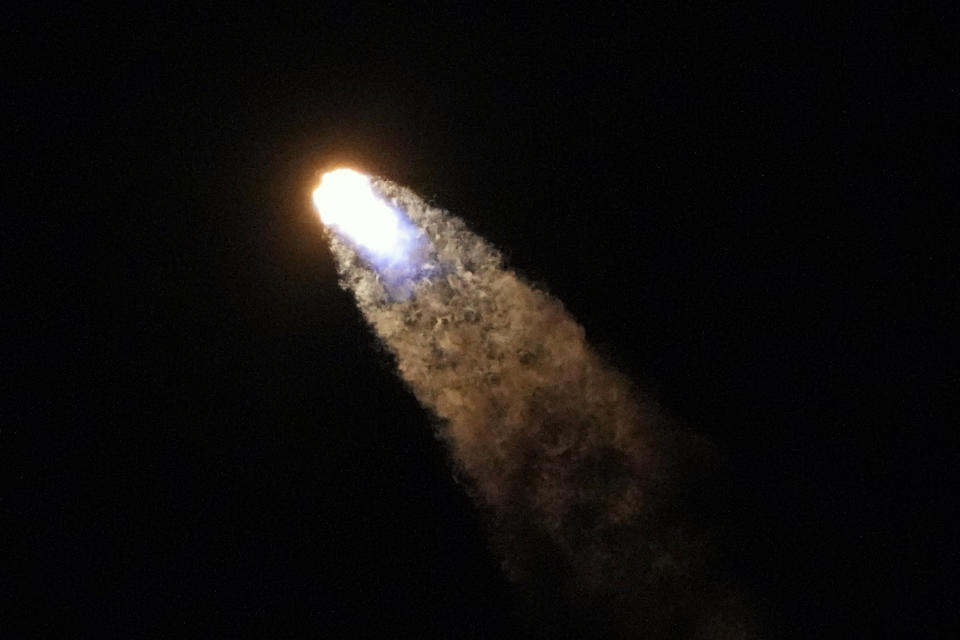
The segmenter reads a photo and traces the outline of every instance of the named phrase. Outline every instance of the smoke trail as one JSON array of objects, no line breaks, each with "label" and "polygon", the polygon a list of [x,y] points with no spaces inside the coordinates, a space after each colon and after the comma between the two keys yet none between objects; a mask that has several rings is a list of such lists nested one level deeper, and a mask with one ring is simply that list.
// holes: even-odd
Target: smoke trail
[{"label": "smoke trail", "polygon": [[409,190],[384,180],[373,180],[373,189],[420,232],[404,267],[378,265],[369,252],[346,236],[330,235],[343,286],[352,292],[366,319],[396,359],[399,372],[421,403],[438,418],[438,432],[447,444],[471,493],[491,516],[497,544],[509,577],[582,610],[599,633],[628,637],[748,637],[722,590],[708,580],[709,547],[703,535],[685,521],[691,474],[710,452],[706,444],[671,427],[652,403],[588,347],[583,330],[557,300],[505,268],[499,252],[465,227],[462,221],[425,203]]}]

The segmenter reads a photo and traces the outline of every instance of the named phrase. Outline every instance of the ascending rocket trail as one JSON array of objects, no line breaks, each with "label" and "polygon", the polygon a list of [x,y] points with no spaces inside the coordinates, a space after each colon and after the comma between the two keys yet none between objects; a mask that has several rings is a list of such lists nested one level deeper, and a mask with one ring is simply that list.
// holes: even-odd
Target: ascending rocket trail
[{"label": "ascending rocket trail", "polygon": [[324,175],[313,200],[328,231],[343,286],[352,292],[366,320],[396,358],[399,372],[420,402],[437,417],[438,430],[455,459],[457,471],[491,519],[505,569],[512,578],[526,584],[550,584],[556,593],[610,621],[608,633],[647,637],[747,637],[723,590],[706,577],[708,546],[701,532],[684,521],[685,471],[707,446],[671,427],[647,398],[591,349],[579,324],[566,312],[560,302],[507,269],[499,252],[450,214],[430,206],[406,188],[343,168]]}]

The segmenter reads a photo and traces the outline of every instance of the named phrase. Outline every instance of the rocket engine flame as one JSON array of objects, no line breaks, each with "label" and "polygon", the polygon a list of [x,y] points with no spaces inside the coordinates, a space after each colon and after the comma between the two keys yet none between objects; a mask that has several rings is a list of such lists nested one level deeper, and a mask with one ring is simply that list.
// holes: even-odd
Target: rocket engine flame
[{"label": "rocket engine flame", "polygon": [[417,243],[419,232],[407,218],[374,193],[369,177],[350,169],[342,168],[323,174],[320,184],[313,193],[313,201],[324,224],[352,245],[373,263],[382,268],[395,266],[408,260]]}]

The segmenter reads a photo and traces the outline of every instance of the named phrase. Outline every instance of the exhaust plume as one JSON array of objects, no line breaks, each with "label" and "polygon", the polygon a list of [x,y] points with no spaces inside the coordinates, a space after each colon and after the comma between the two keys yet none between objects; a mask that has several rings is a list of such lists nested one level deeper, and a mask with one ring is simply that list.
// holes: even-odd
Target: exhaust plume
[{"label": "exhaust plume", "polygon": [[700,470],[711,455],[707,443],[671,426],[654,404],[590,348],[583,329],[554,298],[505,267],[501,254],[454,216],[430,206],[405,187],[347,170],[326,174],[313,199],[328,230],[343,287],[351,291],[367,321],[395,358],[400,375],[424,407],[436,417],[438,433],[454,457],[457,474],[488,516],[505,572],[553,615],[570,607],[584,626],[578,633],[610,637],[750,638],[734,597],[709,577],[710,551],[705,532],[688,523]]}]

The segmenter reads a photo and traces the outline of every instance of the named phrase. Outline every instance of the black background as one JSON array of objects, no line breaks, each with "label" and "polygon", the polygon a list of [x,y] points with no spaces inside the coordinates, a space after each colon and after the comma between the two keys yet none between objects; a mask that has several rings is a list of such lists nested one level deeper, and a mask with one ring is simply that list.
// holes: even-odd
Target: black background
[{"label": "black background", "polygon": [[503,248],[511,265],[561,298],[597,347],[669,410],[728,451],[737,490],[722,505],[731,577],[752,603],[768,637],[947,637],[956,630],[954,448],[947,415],[957,376],[947,348],[951,294],[942,284],[954,244],[957,134],[956,15],[935,8],[831,10],[665,2],[635,8],[495,9],[480,3],[394,8],[315,4],[295,10],[28,11],[6,15],[6,137],[16,165],[14,192],[26,196],[10,217],[22,230],[7,253],[10,309],[23,325],[9,336],[5,372],[13,401],[2,426],[9,559],[3,637],[398,637],[505,637],[562,634],[561,625],[532,619],[500,572],[476,510],[451,476],[450,463],[423,413],[343,291],[308,197],[321,170],[346,164],[409,186]]}]

